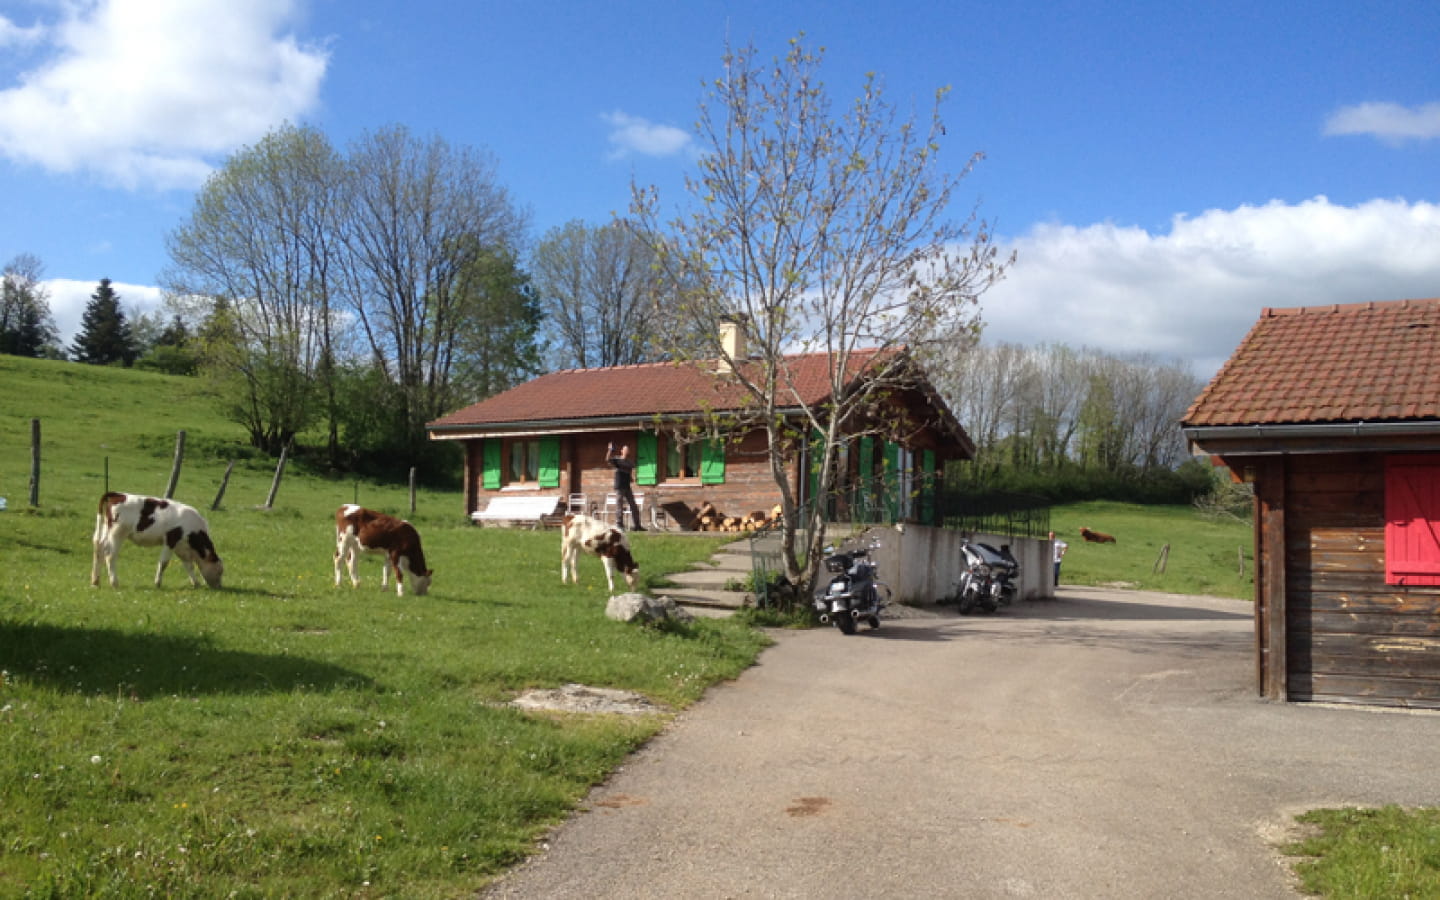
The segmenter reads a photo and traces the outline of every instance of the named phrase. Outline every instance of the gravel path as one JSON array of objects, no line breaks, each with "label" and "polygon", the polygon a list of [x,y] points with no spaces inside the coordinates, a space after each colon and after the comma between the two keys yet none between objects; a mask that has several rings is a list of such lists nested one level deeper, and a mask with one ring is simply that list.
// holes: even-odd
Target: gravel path
[{"label": "gravel path", "polygon": [[832,628],[776,633],[778,643],[736,681],[714,689],[589,797],[584,808],[551,835],[541,851],[482,895],[497,898],[814,898],[935,897],[1004,898],[1295,898],[1287,870],[1271,847],[1295,812],[1319,805],[1440,804],[1440,715],[1265,702],[1255,695],[1251,605],[1243,601],[1063,587],[1057,600],[1022,603],[992,616],[959,617],[952,608],[908,610],[850,638]]}]

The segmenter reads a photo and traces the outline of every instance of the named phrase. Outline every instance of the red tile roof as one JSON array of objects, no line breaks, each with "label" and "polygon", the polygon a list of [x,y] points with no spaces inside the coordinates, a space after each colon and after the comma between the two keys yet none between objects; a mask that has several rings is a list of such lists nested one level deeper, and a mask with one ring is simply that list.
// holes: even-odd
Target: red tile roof
[{"label": "red tile roof", "polygon": [[1182,425],[1199,426],[1389,422],[1440,419],[1440,298],[1265,310],[1238,348],[1184,415]]},{"label": "red tile roof", "polygon": [[[439,430],[531,423],[547,423],[581,420],[694,414],[703,410],[728,410],[742,407],[744,392],[735,384],[715,377],[715,361],[702,362],[660,363],[601,368],[565,370],[547,374],[432,422],[426,427]],[[798,392],[807,404],[821,402],[831,395],[827,354],[819,353],[787,357]],[[875,360],[880,351],[864,350],[853,353],[849,361],[850,372],[859,374]],[[782,407],[795,405],[782,398]]]}]

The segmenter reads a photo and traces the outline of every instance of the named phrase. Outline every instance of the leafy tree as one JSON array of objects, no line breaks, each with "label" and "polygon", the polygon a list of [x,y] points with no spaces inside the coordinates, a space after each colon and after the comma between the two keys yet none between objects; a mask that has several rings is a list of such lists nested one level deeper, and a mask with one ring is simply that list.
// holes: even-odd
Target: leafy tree
[{"label": "leafy tree", "polygon": [[120,295],[113,289],[110,278],[101,278],[84,311],[80,328],[70,349],[71,358],[79,362],[104,365],[120,363],[127,367],[131,366],[138,355],[137,343],[120,303]]},{"label": "leafy tree", "polygon": [[518,265],[513,252],[499,248],[481,250],[462,271],[456,287],[461,299],[458,319],[462,322],[484,323],[484,327],[462,329],[456,340],[451,382],[452,393],[444,408],[454,409],[493,395],[521,383],[541,371],[540,352],[537,339],[544,317],[529,276]]},{"label": "leafy tree", "polygon": [[[830,405],[801,409],[804,432],[820,434],[819,494],[826,497],[834,488],[838,455],[858,430],[888,431],[888,396],[915,383],[915,362],[943,341],[976,332],[979,297],[1008,267],[974,212],[959,222],[949,213],[956,187],[981,156],[972,154],[957,174],[940,170],[940,154],[947,135],[938,111],[945,91],[938,93],[927,123],[901,118],[872,75],[843,114],[832,113],[827,89],[819,77],[820,56],[795,39],[784,57],[765,67],[753,47],[725,53],[724,70],[702,102],[697,132],[704,149],[697,176],[686,181],[692,209],[661,229],[655,190],[638,191],[634,207],[648,233],[667,235],[657,246],[679,283],[692,286],[679,305],[694,334],[712,336],[710,354],[728,363],[752,403],[748,423],[767,431],[770,467],[784,509],[783,555],[790,580],[808,586],[819,568],[824,540],[821,503],[809,511],[809,548],[795,547],[799,510],[788,475],[794,437],[782,414],[802,393],[793,382],[786,355],[799,350],[824,355],[830,377]],[[718,340],[720,319],[738,314],[748,326],[749,363],[736,367]],[[880,350],[859,389],[851,389],[858,350]]]},{"label": "leafy tree", "polygon": [[327,139],[315,129],[287,125],[231,156],[198,193],[190,219],[166,238],[172,266],[163,279],[172,299],[187,298],[203,307],[225,297],[226,342],[203,341],[203,364],[235,394],[225,398],[228,409],[246,424],[254,445],[275,454],[322,411],[330,413],[330,448],[333,457],[337,433],[332,403],[333,389],[327,368],[334,357],[331,304],[339,249],[335,208],[343,186],[343,169]]},{"label": "leafy tree", "polygon": [[535,287],[555,338],[552,349],[557,368],[585,368],[635,364],[660,359],[664,352],[658,345],[661,331],[679,293],[666,270],[661,267],[654,246],[629,223],[619,221],[592,227],[577,219],[549,231],[531,255]]},{"label": "leafy tree", "polygon": [[[174,313],[169,323],[161,327],[158,321],[151,322],[150,317],[142,315],[140,319],[146,323],[147,331],[154,331],[154,336],[141,344],[148,348],[136,362],[136,367],[177,375],[194,375],[198,370],[198,353],[193,345],[189,327],[178,313]],[[141,331],[137,324],[136,332]]]},{"label": "leafy tree", "polygon": [[32,254],[23,253],[18,255],[0,271],[0,353],[30,357],[63,357],[58,345],[58,334],[48,302],[48,293],[42,284],[44,264]]}]

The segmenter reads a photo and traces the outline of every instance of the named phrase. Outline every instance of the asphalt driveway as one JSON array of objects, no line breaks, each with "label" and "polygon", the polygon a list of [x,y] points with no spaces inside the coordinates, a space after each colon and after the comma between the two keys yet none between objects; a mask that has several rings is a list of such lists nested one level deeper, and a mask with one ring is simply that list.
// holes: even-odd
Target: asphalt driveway
[{"label": "asphalt driveway", "polygon": [[1440,804],[1440,715],[1267,702],[1255,696],[1250,603],[1232,600],[1063,587],[1057,600],[1023,603],[992,616],[958,616],[951,607],[912,611],[848,638],[831,628],[777,633],[778,643],[735,682],[716,688],[589,797],[583,810],[555,832],[533,859],[491,887],[488,897],[667,898],[792,897],[1280,898],[1297,896],[1272,845],[1294,813],[1316,805]]}]

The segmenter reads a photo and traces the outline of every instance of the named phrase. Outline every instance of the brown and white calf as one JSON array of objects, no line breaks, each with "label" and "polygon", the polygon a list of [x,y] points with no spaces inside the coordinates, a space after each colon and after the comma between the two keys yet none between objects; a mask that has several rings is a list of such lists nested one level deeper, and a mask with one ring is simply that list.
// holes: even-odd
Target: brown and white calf
[{"label": "brown and white calf", "polygon": [[91,585],[99,586],[102,558],[112,587],[119,587],[114,564],[121,546],[127,538],[139,546],[161,546],[161,552],[155,579],[156,588],[160,586],[163,574],[172,556],[180,559],[193,586],[198,586],[195,570],[197,565],[206,584],[213,589],[221,586],[223,566],[209,534],[206,520],[193,508],[177,501],[110,491],[100,498],[94,534]]},{"label": "brown and white calf", "polygon": [[334,569],[335,585],[340,587],[342,560],[347,568],[352,585],[358,587],[357,562],[360,553],[383,554],[381,588],[387,587],[389,570],[394,569],[397,595],[404,596],[404,578],[409,574],[413,593],[418,596],[426,595],[434,572],[427,568],[418,532],[409,522],[352,504],[346,504],[337,510],[335,519],[337,544],[334,555]]},{"label": "brown and white calf", "polygon": [[562,583],[569,581],[578,583],[578,556],[582,550],[600,558],[604,565],[609,590],[614,592],[613,571],[618,568],[630,588],[635,588],[639,568],[632,555],[625,533],[618,528],[586,515],[566,515],[562,525]]}]

